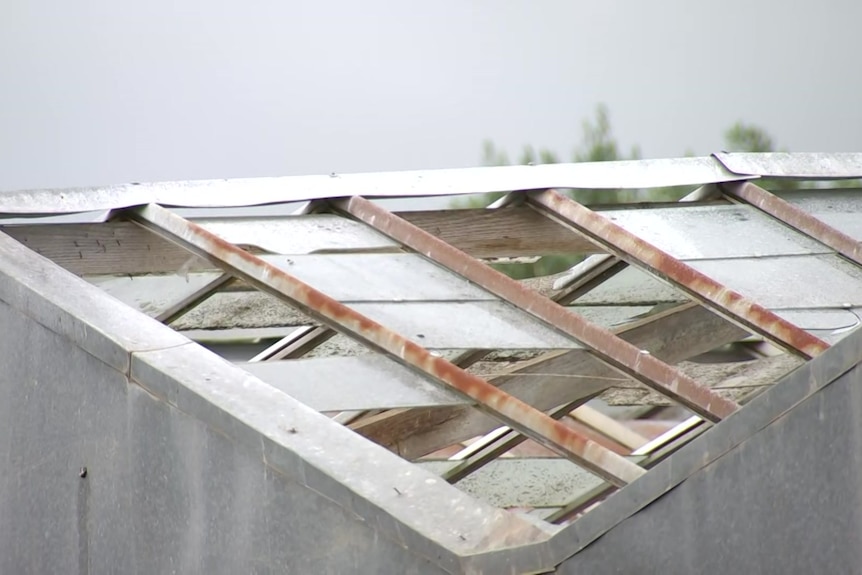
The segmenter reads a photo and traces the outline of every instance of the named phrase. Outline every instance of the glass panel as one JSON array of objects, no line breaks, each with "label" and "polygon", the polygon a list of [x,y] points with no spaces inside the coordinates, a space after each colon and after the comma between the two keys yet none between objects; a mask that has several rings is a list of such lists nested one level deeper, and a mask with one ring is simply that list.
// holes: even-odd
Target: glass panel
[{"label": "glass panel", "polygon": [[533,317],[502,302],[484,301],[483,302],[361,303],[350,305],[357,311],[428,348],[444,349],[571,349],[580,347],[577,343],[541,323]]},{"label": "glass panel", "polygon": [[689,265],[745,296],[768,308],[814,308],[852,306],[862,306],[862,269],[848,263],[837,255],[821,255],[817,256],[781,257],[749,259],[690,261]]},{"label": "glass panel", "polygon": [[262,256],[263,259],[339,301],[367,302],[374,301],[483,300],[497,299],[492,295],[475,285],[416,254],[339,254],[296,256]]},{"label": "glass panel", "polygon": [[191,273],[184,275],[114,276],[89,276],[84,278],[124,303],[151,316],[157,316],[163,311],[187,298],[211,282],[220,277],[220,273]]},{"label": "glass panel", "polygon": [[681,259],[692,259],[754,257],[780,255],[831,253],[830,249],[763,214],[751,206],[733,205],[699,206],[634,210],[618,210],[604,214],[619,225],[675,257]]},{"label": "glass panel", "polygon": [[814,190],[812,191],[784,192],[780,194],[783,199],[816,217],[832,227],[859,241],[862,241],[862,190]]},{"label": "glass panel", "polygon": [[391,360],[381,355],[366,355],[358,357],[336,357],[238,364],[244,369],[316,410],[329,411],[361,410],[469,404],[458,394],[432,382]]},{"label": "glass panel", "polygon": [[233,218],[196,220],[195,223],[218,235],[227,241],[235,244],[253,246],[267,252],[278,254],[303,254],[325,251],[349,251],[391,249],[398,249],[398,244],[362,223],[331,214],[311,214],[311,215],[266,218]]}]

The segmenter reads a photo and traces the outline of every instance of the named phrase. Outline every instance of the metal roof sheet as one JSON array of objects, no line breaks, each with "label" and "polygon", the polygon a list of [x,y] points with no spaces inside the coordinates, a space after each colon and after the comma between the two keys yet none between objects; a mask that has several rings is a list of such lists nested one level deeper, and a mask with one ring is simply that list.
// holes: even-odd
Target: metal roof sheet
[{"label": "metal roof sheet", "polygon": [[[752,174],[730,172],[714,157],[701,157],[592,163],[497,167],[291,177],[125,184],[126,185],[60,190],[32,190],[0,193],[0,214],[55,214],[118,209],[152,203],[182,207],[235,207],[362,195],[374,198],[439,196],[554,188],[617,189],[692,185],[750,179]],[[832,160],[844,178],[849,173],[862,178],[859,155],[836,157]]]}]

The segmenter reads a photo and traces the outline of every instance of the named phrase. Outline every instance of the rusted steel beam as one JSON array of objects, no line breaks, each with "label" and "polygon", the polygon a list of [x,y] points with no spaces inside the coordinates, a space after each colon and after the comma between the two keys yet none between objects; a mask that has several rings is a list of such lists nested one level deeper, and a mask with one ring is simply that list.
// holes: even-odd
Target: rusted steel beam
[{"label": "rusted steel beam", "polygon": [[[608,254],[592,255],[569,270],[569,276],[559,287],[562,291],[556,293],[553,299],[563,305],[570,303],[627,268],[628,264]],[[707,184],[696,189],[670,205],[675,205],[698,202],[703,203],[713,200],[720,199],[721,193],[719,187],[714,184]],[[525,194],[519,194],[523,203]]]},{"label": "rusted steel beam", "polygon": [[750,182],[741,182],[737,184],[722,184],[721,189],[724,193],[733,198],[750,204],[798,231],[811,237],[824,244],[858,265],[862,265],[862,243],[849,236],[766,190]]},{"label": "rusted steel beam", "polygon": [[642,469],[600,445],[584,437],[562,423],[499,389],[480,377],[467,372],[412,341],[348,307],[284,271],[224,240],[218,236],[162,207],[153,204],[126,212],[138,223],[171,241],[207,259],[225,271],[291,304],[330,327],[355,339],[475,401],[478,408],[498,418],[507,425],[545,446],[567,457],[615,485],[624,485],[644,474]]},{"label": "rusted steel beam", "polygon": [[531,194],[528,199],[529,203],[593,241],[624,261],[667,279],[697,301],[728,320],[744,326],[792,353],[808,358],[816,356],[829,347],[827,343],[803,330],[760,305],[712,279],[621,227],[610,220],[552,189],[538,194]]},{"label": "rusted steel beam", "polygon": [[[349,426],[355,431],[409,459],[415,459],[451,445],[488,432],[498,427],[496,420],[468,406],[389,410],[376,417],[360,420]],[[490,380],[492,384],[542,410],[547,410],[612,386],[617,378],[617,372],[582,349],[565,352],[554,351],[510,369]],[[656,357],[668,363],[674,364],[747,336],[748,332],[729,322],[694,302],[688,302],[632,323],[614,328],[615,334],[641,349],[647,349]],[[566,378],[547,377],[543,374],[576,374],[576,384]]]},{"label": "rusted steel beam", "polygon": [[477,260],[374,203],[360,196],[333,203],[334,207],[348,213],[378,230],[538,318],[581,343],[602,362],[678,402],[710,421],[717,422],[735,411],[738,406],[733,402],[699,384],[681,372],[599,326],[589,322],[580,316]]}]

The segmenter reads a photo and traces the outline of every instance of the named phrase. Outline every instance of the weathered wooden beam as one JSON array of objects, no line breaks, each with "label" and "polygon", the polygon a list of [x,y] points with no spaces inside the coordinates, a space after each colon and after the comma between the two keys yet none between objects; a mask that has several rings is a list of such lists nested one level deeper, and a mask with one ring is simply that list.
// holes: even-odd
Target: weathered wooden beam
[{"label": "weathered wooden beam", "polygon": [[[182,268],[197,270],[216,268],[176,245],[130,222],[116,220],[103,223],[81,224],[26,225],[4,227],[3,231],[38,253],[79,275],[173,273]],[[598,250],[593,244],[529,208],[513,206],[497,210],[475,209],[420,211],[399,213],[403,218],[473,256],[480,258],[511,257],[553,254],[594,253]]]},{"label": "weathered wooden beam", "polygon": [[46,257],[66,269],[78,275],[174,273],[181,269],[196,270],[216,268],[207,262],[174,244],[130,222],[115,221],[106,223],[84,224],[30,225],[2,227],[3,231],[36,252]]},{"label": "weathered wooden beam", "polygon": [[594,244],[582,238],[566,237],[566,230],[560,225],[537,213],[523,206],[512,206],[500,209],[468,209],[402,212],[397,215],[459,249],[477,258],[510,257],[582,253],[601,253]]},{"label": "weathered wooden beam", "polygon": [[[487,432],[499,426],[499,422],[469,407],[426,408],[385,412],[374,417],[358,421],[350,427],[359,433],[409,459],[417,458],[447,446]],[[614,385],[621,378],[618,373],[592,358],[583,350],[553,352],[535,359],[511,373],[489,380],[495,385],[539,409],[547,410]],[[621,327],[615,332],[622,338],[669,363],[676,363],[744,337],[747,333],[697,304],[688,303]],[[569,373],[572,377],[558,377]]]}]

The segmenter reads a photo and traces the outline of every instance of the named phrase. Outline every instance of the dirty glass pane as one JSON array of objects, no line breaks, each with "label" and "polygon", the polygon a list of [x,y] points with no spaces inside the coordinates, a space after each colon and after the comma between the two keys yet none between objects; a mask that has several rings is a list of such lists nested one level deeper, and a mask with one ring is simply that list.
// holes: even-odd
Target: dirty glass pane
[{"label": "dirty glass pane", "polygon": [[357,303],[350,307],[427,348],[444,349],[571,349],[580,347],[576,342],[541,323],[528,314],[502,302],[483,301],[479,302],[447,302]]},{"label": "dirty glass pane", "polygon": [[439,300],[488,300],[496,297],[463,278],[454,274],[416,254],[338,254],[295,256],[262,256],[263,259],[339,301],[416,301]]},{"label": "dirty glass pane", "polygon": [[862,242],[862,190],[818,190],[791,192],[782,192],[781,197],[787,201],[814,216],[834,228],[857,240]]},{"label": "dirty glass pane", "polygon": [[267,252],[279,254],[304,254],[316,252],[326,252],[391,249],[397,249],[398,244],[362,223],[330,214],[313,214],[309,215],[278,217],[203,219],[194,222],[231,243],[247,246],[253,246]]},{"label": "dirty glass pane", "polygon": [[700,206],[609,211],[603,214],[619,225],[676,258],[687,259],[726,258],[825,253],[831,252],[828,248],[763,214],[751,206],[737,205],[710,205]]},{"label": "dirty glass pane", "polygon": [[721,283],[768,308],[814,308],[852,306],[862,306],[862,269],[848,263],[837,255],[820,255],[816,256],[791,256],[749,259],[689,261],[688,264]]},{"label": "dirty glass pane", "polygon": [[244,369],[316,410],[329,411],[388,409],[407,407],[458,405],[471,403],[456,393],[430,381],[407,368],[386,357],[378,355],[364,355],[355,357],[336,357],[238,364]]}]

